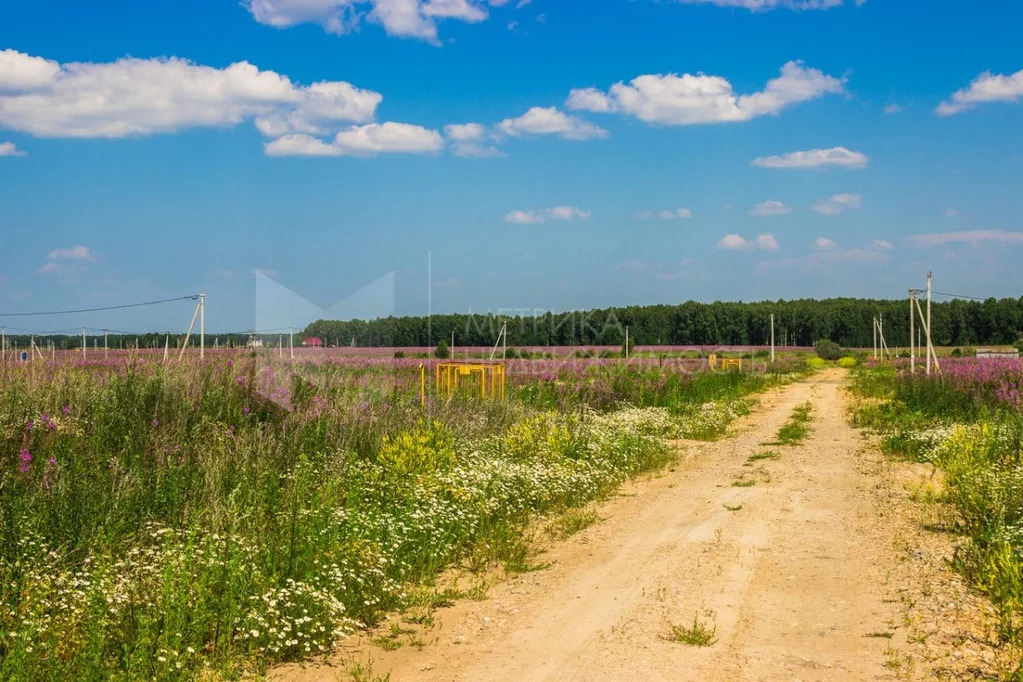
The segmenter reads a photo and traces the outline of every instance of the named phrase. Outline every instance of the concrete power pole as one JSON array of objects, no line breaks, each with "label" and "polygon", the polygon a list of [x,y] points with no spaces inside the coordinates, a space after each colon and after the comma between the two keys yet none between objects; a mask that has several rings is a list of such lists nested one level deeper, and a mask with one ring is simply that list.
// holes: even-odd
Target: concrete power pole
[{"label": "concrete power pole", "polygon": [[926,294],[927,298],[926,319],[927,353],[926,364],[926,374],[930,376],[931,370],[931,358],[933,350],[931,331],[931,305],[932,283],[932,274],[929,270],[927,277]]},{"label": "concrete power pole", "polygon": [[774,315],[772,312],[770,315],[770,330],[771,352],[771,362],[774,363],[775,359],[775,344],[774,321]]},{"label": "concrete power pole", "polygon": [[909,305],[910,309],[909,330],[910,352],[910,368],[911,374],[915,373],[915,369],[914,322],[914,314],[915,316],[914,303],[915,293],[913,289],[909,289]]}]

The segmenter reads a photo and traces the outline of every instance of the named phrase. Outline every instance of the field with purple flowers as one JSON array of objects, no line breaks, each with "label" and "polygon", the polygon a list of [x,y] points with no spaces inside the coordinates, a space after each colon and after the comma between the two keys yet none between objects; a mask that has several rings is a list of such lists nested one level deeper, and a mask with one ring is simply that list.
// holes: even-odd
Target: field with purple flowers
[{"label": "field with purple flowers", "polygon": [[934,501],[948,505],[947,527],[965,540],[959,544],[953,565],[990,598],[999,612],[998,637],[1005,643],[1023,652],[1023,408],[1023,360],[1004,359],[942,358],[939,372],[926,377],[920,365],[912,376],[907,363],[900,361],[897,365],[862,369],[856,373],[852,387],[866,400],[854,414],[854,421],[882,433],[882,447],[889,452],[933,464],[942,474],[940,487],[933,492]]},{"label": "field with purple flowers", "polygon": [[511,572],[531,568],[531,553],[521,529],[539,516],[561,514],[614,491],[625,479],[673,460],[664,438],[717,438],[735,417],[749,410],[749,395],[800,375],[796,361],[781,362],[769,373],[709,373],[704,361],[653,355],[631,359],[572,358],[507,361],[508,389],[505,401],[478,400],[475,393],[418,397],[421,359],[302,351],[293,362],[274,352],[219,351],[178,363],[156,352],[73,355],[0,369],[0,678],[42,680],[107,678],[186,679],[209,674],[232,676],[265,670],[272,663],[324,654],[347,635],[377,622],[389,611],[451,598],[429,586],[440,571],[455,564],[482,573],[498,565]]}]

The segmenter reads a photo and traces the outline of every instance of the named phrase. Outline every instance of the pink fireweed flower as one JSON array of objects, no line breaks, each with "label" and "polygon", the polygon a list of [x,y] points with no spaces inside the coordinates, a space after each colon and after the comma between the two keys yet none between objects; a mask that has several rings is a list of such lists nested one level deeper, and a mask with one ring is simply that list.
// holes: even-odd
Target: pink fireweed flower
[{"label": "pink fireweed flower", "polygon": [[62,414],[66,416],[70,414],[70,409],[68,405],[62,405],[61,410]]},{"label": "pink fireweed flower", "polygon": [[26,421],[26,431],[32,431],[34,427],[34,420],[30,418]]},{"label": "pink fireweed flower", "polygon": [[244,406],[243,409],[243,413],[246,417],[247,416],[249,415],[251,411],[249,407],[250,406]]},{"label": "pink fireweed flower", "polygon": [[19,470],[22,474],[28,472],[32,460],[32,456],[28,448],[23,448],[19,455],[20,462],[19,465]]},{"label": "pink fireweed flower", "polygon": [[151,423],[151,426],[154,428],[158,427],[159,422],[157,421],[159,420],[154,418]]}]

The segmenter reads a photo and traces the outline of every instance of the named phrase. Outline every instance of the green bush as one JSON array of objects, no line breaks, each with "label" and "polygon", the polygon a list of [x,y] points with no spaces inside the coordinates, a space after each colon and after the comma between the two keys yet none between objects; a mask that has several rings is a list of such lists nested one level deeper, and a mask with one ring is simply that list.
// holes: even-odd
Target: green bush
[{"label": "green bush", "polygon": [[851,368],[857,366],[857,361],[855,357],[849,356],[845,356],[838,359],[837,364],[839,367],[846,368]]},{"label": "green bush", "polygon": [[394,351],[393,357],[396,359],[402,359],[406,357],[406,355],[404,351]]},{"label": "green bush", "polygon": [[450,357],[450,352],[446,341],[442,339],[436,348],[434,352],[434,356],[439,359],[446,359]]},{"label": "green bush", "polygon": [[842,349],[838,344],[831,341],[821,339],[814,344],[815,351],[820,358],[830,361],[838,360],[842,355]]}]

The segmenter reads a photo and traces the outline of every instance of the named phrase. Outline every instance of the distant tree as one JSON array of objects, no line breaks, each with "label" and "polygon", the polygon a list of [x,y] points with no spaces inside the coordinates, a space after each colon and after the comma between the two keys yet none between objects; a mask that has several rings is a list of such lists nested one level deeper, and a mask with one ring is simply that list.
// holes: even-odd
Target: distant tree
[{"label": "distant tree", "polygon": [[817,355],[824,360],[838,360],[842,355],[842,349],[838,344],[828,340],[818,340],[814,345]]},{"label": "distant tree", "polygon": [[450,352],[446,341],[442,339],[437,346],[434,352],[434,356],[439,359],[446,359],[450,357]]}]

